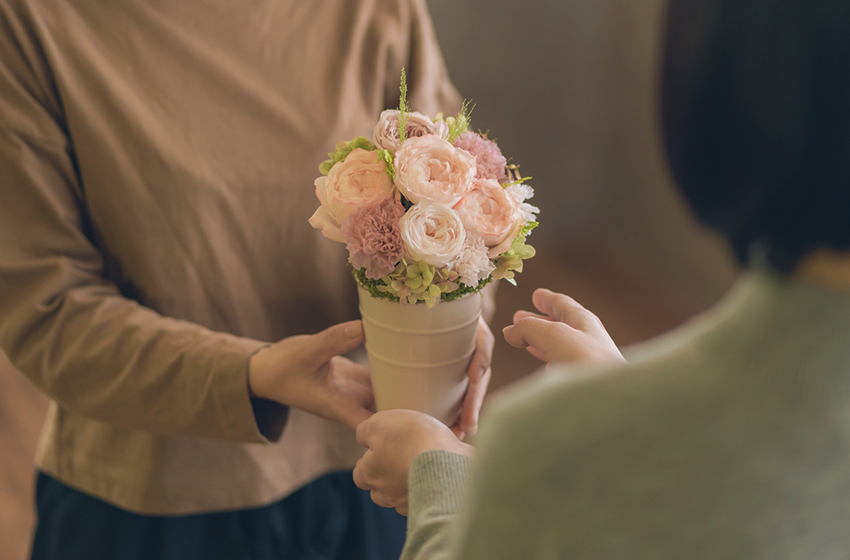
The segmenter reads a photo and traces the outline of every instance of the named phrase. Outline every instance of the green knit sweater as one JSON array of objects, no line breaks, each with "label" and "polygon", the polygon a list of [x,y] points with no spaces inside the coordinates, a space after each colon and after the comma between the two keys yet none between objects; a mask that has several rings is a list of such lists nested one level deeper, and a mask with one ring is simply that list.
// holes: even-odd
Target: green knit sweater
[{"label": "green knit sweater", "polygon": [[850,296],[759,271],[747,273],[724,301],[707,314],[672,333],[635,350],[628,365],[602,368],[553,368],[522,383],[491,406],[483,424],[476,461],[446,452],[434,451],[418,455],[411,468],[408,537],[402,560],[593,559],[850,559]]}]

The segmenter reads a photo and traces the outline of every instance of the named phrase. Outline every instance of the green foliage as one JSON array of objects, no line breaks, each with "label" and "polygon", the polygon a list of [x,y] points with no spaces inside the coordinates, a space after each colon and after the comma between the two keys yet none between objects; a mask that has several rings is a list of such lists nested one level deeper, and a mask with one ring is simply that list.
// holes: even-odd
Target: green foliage
[{"label": "green foliage", "polygon": [[[529,236],[533,230],[539,226],[539,222],[533,221],[535,222],[527,222],[520,230],[518,238],[522,236],[523,240]],[[513,242],[516,243],[516,240]]]},{"label": "green foliage", "polygon": [[360,148],[369,151],[374,151],[378,149],[365,137],[358,137],[348,142],[343,141],[336,143],[334,152],[328,153],[329,159],[320,164],[319,170],[322,175],[328,175],[332,167],[343,160],[355,149]]},{"label": "green foliage", "polygon": [[511,186],[523,184],[532,179],[532,177],[519,177],[519,178],[508,183],[502,185],[503,188],[507,188]]},{"label": "green foliage", "polygon": [[379,286],[386,286],[382,279],[375,280],[366,277],[366,271],[365,267],[360,269],[353,269],[352,273],[359,285],[368,291],[373,298],[386,299],[393,302],[400,302],[399,298],[390,293],[378,290]]},{"label": "green foliage", "polygon": [[379,150],[378,153],[381,158],[385,163],[387,172],[391,180],[394,181],[395,179],[395,171],[393,155],[391,154],[389,150]]},{"label": "green foliage", "polygon": [[528,222],[521,229],[519,234],[512,244],[510,249],[497,257],[494,262],[497,268],[491,275],[498,280],[503,278],[513,285],[517,285],[514,279],[516,272],[522,272],[523,268],[523,261],[531,258],[535,256],[536,250],[530,245],[526,243],[527,238],[531,233],[539,224],[538,222]]},{"label": "green foliage", "polygon": [[407,133],[406,129],[409,119],[409,107],[407,97],[407,87],[406,74],[404,68],[402,68],[400,82],[400,95],[398,121],[398,132],[400,145],[407,139]]},{"label": "green foliage", "polygon": [[403,259],[392,273],[380,279],[375,280],[366,277],[365,268],[353,270],[353,275],[359,284],[369,292],[371,296],[403,304],[425,303],[429,307],[433,307],[440,301],[453,301],[471,293],[478,293],[489,283],[493,281],[493,277],[489,276],[479,282],[477,286],[467,286],[457,282],[458,273],[444,268],[438,269],[423,262],[409,264]]},{"label": "green foliage", "polygon": [[468,286],[461,283],[459,288],[451,293],[443,294],[442,299],[444,301],[453,301],[471,293],[479,293],[487,284],[491,283],[494,279],[492,275],[491,275],[483,279],[475,286]]},{"label": "green foliage", "polygon": [[449,127],[448,141],[452,142],[459,136],[467,131],[471,123],[471,114],[474,108],[468,100],[464,100],[461,111],[457,117],[448,117],[445,121]]}]

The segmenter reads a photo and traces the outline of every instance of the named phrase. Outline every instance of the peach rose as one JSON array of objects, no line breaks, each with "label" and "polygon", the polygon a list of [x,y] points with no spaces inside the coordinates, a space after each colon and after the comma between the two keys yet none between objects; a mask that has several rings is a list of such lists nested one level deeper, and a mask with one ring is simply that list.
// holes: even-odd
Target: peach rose
[{"label": "peach rose", "polygon": [[416,262],[423,261],[439,268],[447,265],[458,257],[464,249],[466,233],[459,216],[452,208],[442,204],[423,202],[410,208],[400,221],[400,232],[405,245],[406,254],[411,260]]},{"label": "peach rose", "polygon": [[374,205],[393,197],[395,193],[394,185],[387,172],[385,163],[376,152],[356,148],[342,161],[332,167],[327,177],[321,177],[315,180],[316,195],[322,204],[309,220],[310,224],[317,229],[321,229],[323,234],[333,241],[346,242],[339,227],[347,217],[356,210]]},{"label": "peach rose", "polygon": [[423,201],[434,202],[454,206],[469,190],[476,173],[476,159],[467,152],[456,148],[446,140],[433,134],[409,139],[403,143],[395,157],[396,182],[401,193],[414,204]]},{"label": "peach rose", "polygon": [[518,210],[519,205],[515,198],[505,191],[498,181],[491,179],[475,179],[471,189],[454,207],[467,230],[481,237],[488,248],[488,254],[491,259],[508,250],[513,240],[519,232],[522,224]]}]

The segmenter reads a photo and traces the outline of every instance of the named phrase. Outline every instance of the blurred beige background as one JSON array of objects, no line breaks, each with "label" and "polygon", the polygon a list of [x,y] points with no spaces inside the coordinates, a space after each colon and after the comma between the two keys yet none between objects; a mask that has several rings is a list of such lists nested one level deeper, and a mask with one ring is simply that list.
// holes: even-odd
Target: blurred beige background
[{"label": "blurred beige background", "polygon": [[[727,290],[736,273],[728,254],[717,239],[696,227],[673,188],[662,157],[658,133],[656,93],[658,50],[664,2],[659,0],[430,0],[431,9],[450,71],[462,94],[476,103],[472,124],[496,137],[506,156],[521,164],[524,175],[532,175],[542,225],[530,240],[539,252],[519,278],[519,288],[502,283],[494,327],[497,337],[516,309],[529,307],[532,289],[541,286],[568,293],[598,314],[621,346],[644,340],[676,326],[711,305]],[[0,557],[4,560],[25,559],[32,525],[32,458],[47,401],[0,356]],[[493,386],[497,390],[539,367],[534,359],[501,343],[496,347]]]},{"label": "blurred beige background", "polygon": [[[530,175],[537,194],[533,202],[541,208],[541,226],[530,239],[540,252],[529,262],[517,289],[504,283],[500,289],[500,307],[494,328],[504,327],[517,306],[529,307],[531,291],[541,285],[572,295],[601,317],[618,343],[624,345],[644,340],[675,326],[711,305],[728,289],[736,272],[729,253],[718,239],[695,224],[672,183],[663,155],[658,124],[658,79],[665,0],[525,0],[519,3],[506,0],[430,0],[429,4],[449,69],[461,93],[476,104],[472,125],[496,138],[506,156],[522,166],[523,175]],[[500,370],[494,373],[497,387],[527,373],[535,362],[502,345],[495,351]]]}]

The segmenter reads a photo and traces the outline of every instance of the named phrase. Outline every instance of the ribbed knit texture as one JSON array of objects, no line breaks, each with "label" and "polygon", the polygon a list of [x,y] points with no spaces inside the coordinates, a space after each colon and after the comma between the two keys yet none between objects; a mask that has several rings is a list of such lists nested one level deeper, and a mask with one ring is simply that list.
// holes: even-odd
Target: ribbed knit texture
[{"label": "ribbed knit texture", "polygon": [[403,560],[409,557],[414,549],[421,559],[445,552],[449,535],[443,528],[444,521],[452,518],[460,505],[462,491],[466,484],[472,460],[465,456],[442,450],[434,450],[422,453],[414,459],[410,469],[408,479],[410,491],[409,498],[408,539],[401,558]]},{"label": "ribbed knit texture", "polygon": [[409,496],[410,511],[417,513],[427,510],[431,513],[453,513],[460,503],[460,494],[467,480],[471,462],[470,458],[446,451],[440,450],[433,450],[421,454],[414,460],[409,473],[409,486],[415,490]]}]

